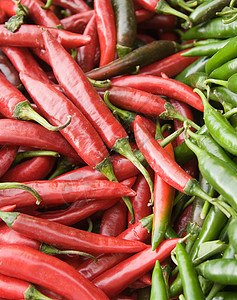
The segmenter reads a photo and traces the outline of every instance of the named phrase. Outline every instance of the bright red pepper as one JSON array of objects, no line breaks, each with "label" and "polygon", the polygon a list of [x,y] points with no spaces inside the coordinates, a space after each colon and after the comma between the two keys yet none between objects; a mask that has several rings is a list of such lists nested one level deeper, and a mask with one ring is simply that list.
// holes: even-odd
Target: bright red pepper
[{"label": "bright red pepper", "polygon": [[15,166],[8,170],[0,180],[2,181],[9,182],[20,182],[38,180],[43,179],[49,174],[53,167],[55,162],[55,158],[50,156],[39,156],[23,162]]},{"label": "bright red pepper", "polygon": [[90,10],[83,12],[71,15],[71,16],[61,19],[60,21],[64,29],[72,32],[79,33],[83,33],[86,26],[90,20],[93,16],[94,15],[94,11],[93,10]]},{"label": "bright red pepper", "polygon": [[[3,46],[29,47],[37,47],[44,48],[44,44],[42,35],[42,26],[36,25],[21,25],[19,29],[13,33],[4,27],[5,25],[0,24],[0,45]],[[82,46],[90,42],[91,38],[89,36],[73,33],[61,29],[44,27],[43,28],[49,30],[52,35],[66,48],[72,48]]]},{"label": "bright red pepper", "polygon": [[65,8],[67,8],[73,12],[76,13],[78,13],[90,10],[89,6],[88,6],[84,0],[54,0],[53,3],[58,6]]},{"label": "bright red pepper", "polygon": [[145,274],[154,267],[156,260],[162,261],[163,260],[170,255],[170,253],[181,239],[173,239],[171,240],[167,240],[160,244],[158,248],[154,252],[150,247],[134,255],[123,261],[94,279],[92,282],[98,287],[106,293],[110,298],[114,297],[124,290],[129,284],[133,282],[144,274]]},{"label": "bright red pepper", "polygon": [[[73,103],[62,93],[54,88],[53,86],[42,81],[36,80],[24,73],[20,73],[20,78],[31,96],[33,100],[40,109],[45,117],[53,124],[61,124],[65,122],[67,117],[71,116],[71,123],[60,132],[88,165],[94,168],[101,163],[105,162],[109,158],[109,154],[101,138],[92,125]],[[41,96],[45,94],[45,98]]]},{"label": "bright red pepper", "polygon": [[73,268],[57,258],[40,252],[34,249],[25,246],[15,245],[2,245],[0,248],[0,272],[7,276],[13,276],[19,279],[24,280],[41,285],[71,300],[86,299],[105,300],[109,298],[102,292],[82,276]]},{"label": "bright red pepper", "polygon": [[39,65],[34,58],[28,49],[23,47],[19,48],[20,47],[12,47],[4,46],[0,48],[7,56],[10,60],[17,70],[19,72],[26,72],[33,77],[48,83],[51,83],[47,75]]},{"label": "bright red pepper", "polygon": [[[54,222],[21,213],[13,212],[0,212],[1,218],[14,230],[28,237],[45,243],[56,247],[60,249],[66,249],[81,251],[94,254],[103,253],[132,253],[140,251],[146,248],[148,246],[138,241],[131,241],[115,237],[104,236],[86,231],[67,226]],[[11,216],[11,220],[4,220],[5,216],[7,218]]]},{"label": "bright red pepper", "polygon": [[98,36],[96,28],[96,19],[94,14],[90,20],[87,25],[85,29],[84,34],[92,36],[91,37],[91,41],[88,45],[78,48],[77,55],[77,61],[80,66],[84,72],[87,72],[91,70],[95,67],[96,67],[96,62],[95,60],[97,52],[98,52],[99,46]]},{"label": "bright red pepper", "polygon": [[[27,185],[35,188],[42,197],[41,205],[58,205],[77,201],[78,200],[90,199],[94,198],[101,199],[109,198],[113,197],[114,198],[126,196],[134,196],[136,193],[132,190],[124,185],[117,182],[113,182],[105,180],[80,180],[82,181],[75,180],[65,181],[59,180],[55,181],[40,180],[36,181],[25,182]],[[4,191],[0,191],[0,206],[11,204],[15,204],[19,207],[33,206],[35,205],[35,201],[34,197],[24,193],[24,191],[14,190],[6,190]]]},{"label": "bright red pepper", "polygon": [[140,9],[135,11],[137,23],[138,24],[150,19],[154,14],[154,13],[144,9]]},{"label": "bright red pepper", "polygon": [[186,103],[195,108],[203,112],[203,105],[200,97],[198,94],[194,93],[192,88],[176,80],[168,78],[164,78],[156,76],[148,75],[132,75],[130,76],[125,76],[111,80],[113,86],[125,86],[146,91],[147,92],[165,96],[179,100]]},{"label": "bright red pepper", "polygon": [[6,144],[11,145],[18,145],[49,150],[55,151],[72,158],[76,161],[81,161],[81,159],[75,151],[65,139],[57,132],[50,131],[46,129],[40,125],[30,122],[8,119],[0,119],[0,145]]},{"label": "bright red pepper", "polygon": [[180,55],[188,50],[184,50],[182,51],[177,53],[169,56],[159,61],[144,67],[140,69],[139,74],[142,75],[148,75],[161,76],[161,72],[165,73],[168,77],[173,77],[177,75],[192,63],[198,59],[198,57],[185,57],[189,59],[183,59],[184,57]]},{"label": "bright red pepper", "polygon": [[19,74],[15,67],[13,65],[8,58],[4,53],[3,51],[0,51],[0,70],[2,73],[10,82],[12,84],[16,87],[19,87],[21,83],[19,78]]},{"label": "bright red pepper", "polygon": [[95,0],[94,3],[94,7],[96,19],[97,29],[99,38],[100,46],[101,57],[100,60],[100,67],[104,66],[105,65],[114,60],[116,51],[116,27],[114,14],[112,5],[110,0]]}]

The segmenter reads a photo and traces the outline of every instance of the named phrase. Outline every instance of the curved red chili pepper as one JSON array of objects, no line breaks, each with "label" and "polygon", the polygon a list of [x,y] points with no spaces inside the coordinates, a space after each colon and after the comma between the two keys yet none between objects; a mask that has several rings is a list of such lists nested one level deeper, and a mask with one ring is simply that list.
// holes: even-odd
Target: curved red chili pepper
[{"label": "curved red chili pepper", "polygon": [[76,13],[78,13],[90,10],[89,6],[88,6],[84,0],[54,0],[53,3],[58,6],[65,8],[67,8],[73,12]]},{"label": "curved red chili pepper", "polygon": [[39,65],[34,58],[28,49],[26,48],[20,47],[22,48],[16,47],[12,47],[5,46],[1,47],[1,49],[7,56],[19,73],[20,72],[26,72],[31,76],[38,79],[48,83],[51,83],[47,75]]},{"label": "curved red chili pepper", "polygon": [[34,249],[25,246],[15,245],[2,245],[0,248],[0,272],[5,275],[28,281],[37,284],[41,285],[71,300],[85,299],[104,300],[109,299],[106,295],[82,276],[72,267],[57,258],[40,252]]},{"label": "curved red chili pepper", "polygon": [[100,46],[101,57],[100,60],[100,67],[104,66],[105,65],[114,60],[116,51],[116,27],[114,14],[112,5],[110,0],[95,0],[94,3],[94,7],[96,19],[97,29],[99,38]]},{"label": "curved red chili pepper", "polygon": [[[100,97],[87,78],[85,74],[69,54],[53,37],[48,31],[44,31],[43,35],[45,43],[45,47],[49,55],[51,63],[55,76],[68,97],[70,98],[92,124],[98,132],[107,146],[111,149],[113,149],[131,160],[145,177],[149,185],[152,195],[153,184],[147,171],[139,161],[133,154],[128,139],[128,135],[122,126],[113,115],[102,99]],[[74,74],[75,80],[72,79],[70,74]],[[65,76],[65,65],[67,70],[67,76]]]},{"label": "curved red chili pepper", "polygon": [[1,147],[0,152],[0,163],[1,167],[0,172],[0,177],[2,177],[7,171],[11,165],[14,160],[19,148],[20,147],[16,146],[5,145]]},{"label": "curved red chili pepper", "polygon": [[124,202],[120,200],[119,202],[118,202],[113,206],[105,211],[101,220],[100,230],[100,234],[102,235],[109,236],[118,236],[119,234],[125,230],[127,223],[127,208]]},{"label": "curved red chili pepper", "polygon": [[72,158],[76,161],[81,161],[81,159],[75,151],[65,139],[57,132],[50,131],[39,125],[32,122],[21,121],[17,120],[9,119],[0,119],[0,145],[6,144],[11,145],[18,145],[49,150],[55,151]]},{"label": "curved red chili pepper", "polygon": [[143,124],[142,117],[136,116],[134,124],[134,131],[136,140],[138,147],[145,157],[147,161],[153,170],[168,184],[172,186],[182,192],[184,192],[185,188],[189,181],[193,178],[187,174],[163,148],[157,142],[151,135],[148,131]]},{"label": "curved red chili pepper", "polygon": [[17,7],[17,4],[13,1],[5,0],[1,0],[0,3],[0,5],[1,9],[5,12],[8,17],[11,16],[15,15]]},{"label": "curved red chili pepper", "polygon": [[[139,174],[136,181],[134,187],[133,185],[133,189],[136,193],[136,196],[130,198],[131,202],[133,206],[134,212],[135,217],[134,220],[135,223],[152,213],[151,208],[151,206],[147,206],[151,198],[149,187],[143,175]],[[132,216],[128,215],[128,227],[132,226],[130,222],[131,221],[131,217]],[[151,176],[151,179],[153,176],[152,172],[150,169],[149,172]]]},{"label": "curved red chili pepper", "polygon": [[59,25],[60,25],[60,21],[53,11],[49,9],[43,9],[42,6],[44,6],[44,2],[43,2],[40,0],[21,0],[21,4],[27,6],[29,10],[29,16],[34,22],[36,24],[49,27],[55,27]]},{"label": "curved red chili pepper", "polygon": [[136,254],[121,262],[94,279],[92,282],[98,287],[106,293],[110,298],[114,297],[124,290],[128,285],[145,274],[153,268],[157,259],[160,261],[162,261],[171,254],[170,253],[181,239],[170,239],[172,240],[167,240],[161,243],[158,248],[154,252],[150,247]]},{"label": "curved red chili pepper", "polygon": [[96,20],[95,16],[96,15],[92,16],[85,29],[84,34],[92,36],[91,37],[91,41],[88,45],[78,48],[77,55],[77,61],[80,66],[85,73],[91,70],[95,67],[96,67],[95,60],[96,54],[99,48],[98,33],[97,35],[96,24]]},{"label": "curved red chili pepper", "polygon": [[[147,115],[156,117],[166,110],[164,107],[167,101],[163,98],[157,95],[152,94],[148,92],[143,91],[139,89],[123,86],[117,86],[115,85],[109,89],[109,101],[116,106],[121,108],[139,113],[142,113]],[[104,93],[99,91],[99,95]]]},{"label": "curved red chili pepper", "polygon": [[[85,277],[90,280],[92,280],[106,271],[122,261],[127,258],[128,258],[128,254],[122,253],[112,253],[110,254],[102,254],[98,256],[97,257],[98,260],[96,264],[92,262],[92,261],[88,259],[86,260],[77,268],[80,273]],[[146,241],[149,236],[149,233],[147,227],[145,227],[141,221],[139,221],[126,230],[118,236],[120,238],[129,240],[140,241]]]},{"label": "curved red chili pepper", "polygon": [[144,67],[139,70],[139,74],[142,75],[148,75],[161,76],[161,72],[165,73],[168,77],[173,77],[177,75],[192,63],[198,59],[198,57],[185,57],[189,59],[183,59],[183,56],[180,55],[188,50],[184,50],[182,51],[177,53],[169,56],[159,61]]},{"label": "curved red chili pepper", "polygon": [[[66,225],[72,225],[90,216],[94,213],[100,210],[103,211],[115,205],[119,200],[119,198],[112,198],[108,199],[104,199],[100,200],[92,199],[87,200],[77,201],[73,203],[67,208],[54,211],[51,210],[47,212],[39,213],[37,216],[48,220],[60,223]],[[134,181],[131,182],[131,178],[127,180],[126,180],[121,183],[127,186],[130,187],[132,186]]]},{"label": "curved red chili pepper", "polygon": [[[78,200],[91,199],[97,199],[114,198],[126,196],[133,196],[136,194],[134,191],[120,183],[103,180],[82,180],[80,181],[76,180],[64,181],[60,180],[56,181],[39,180],[37,181],[24,182],[29,186],[34,187],[38,192],[42,198],[41,205],[57,205],[74,202]],[[13,189],[15,190],[4,190],[0,191],[0,206],[11,204],[15,204],[19,207],[34,206],[35,204],[35,198],[31,196],[27,194],[29,193]]]},{"label": "curved red chili pepper", "polygon": [[[109,158],[109,154],[101,138],[92,125],[73,103],[63,94],[51,85],[33,78],[24,73],[20,73],[20,78],[34,101],[40,109],[45,117],[53,124],[63,124],[66,120],[67,116],[71,115],[71,120],[70,124],[60,131],[61,133],[88,165],[94,168],[99,164]],[[45,94],[45,98],[41,96]]]},{"label": "curved red chili pepper", "polygon": [[46,156],[39,156],[23,162],[13,167],[6,172],[3,177],[0,178],[1,181],[10,182],[20,182],[38,180],[43,179],[49,174],[53,167],[55,162],[55,158],[54,157]]},{"label": "curved red chili pepper", "polygon": [[15,67],[13,65],[8,58],[4,53],[4,52],[0,50],[0,70],[5,77],[16,87],[19,87],[21,83],[19,78],[19,74]]},{"label": "curved red chili pepper", "polygon": [[64,29],[69,31],[72,32],[79,33],[83,33],[84,30],[86,26],[94,14],[94,10],[89,10],[87,11],[78,13],[62,19],[60,21]]},{"label": "curved red chili pepper", "polygon": [[186,103],[202,112],[203,110],[203,105],[200,97],[198,94],[194,93],[192,88],[174,79],[158,77],[159,76],[145,75],[133,75],[129,76],[125,76],[111,80],[113,86],[125,86],[146,91],[147,92],[161,95],[176,99]]},{"label": "curved red chili pepper", "polygon": [[[42,30],[42,26],[38,25],[21,25],[17,31],[13,33],[4,27],[5,25],[0,24],[0,45],[3,46],[29,47],[37,47],[44,48],[44,43],[42,35]],[[89,43],[91,39],[90,36],[83,35],[69,32],[65,30],[49,27],[43,27],[45,29],[49,30],[52,35],[66,48],[74,48],[85,45],[85,44]]]},{"label": "curved red chili pepper", "polygon": [[[62,249],[76,250],[91,253],[132,253],[140,251],[148,247],[144,243],[137,241],[131,241],[115,237],[103,236],[102,235],[85,231],[53,222],[33,216],[27,215],[22,213],[10,212],[0,212],[1,218],[14,230],[28,237]],[[7,218],[11,216],[11,221],[3,219]]]}]

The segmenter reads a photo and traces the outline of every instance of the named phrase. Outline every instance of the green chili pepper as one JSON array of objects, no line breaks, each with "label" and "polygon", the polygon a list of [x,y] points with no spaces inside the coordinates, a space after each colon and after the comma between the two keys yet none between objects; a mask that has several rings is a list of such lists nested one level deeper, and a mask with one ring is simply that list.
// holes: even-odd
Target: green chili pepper
[{"label": "green chili pepper", "polygon": [[222,20],[224,19],[220,17],[219,18],[215,18],[205,23],[200,24],[195,26],[188,30],[182,35],[182,39],[184,40],[199,39],[219,38],[221,39],[235,37],[237,34],[237,21],[235,21],[229,24],[224,24]]},{"label": "green chili pepper", "polygon": [[205,299],[204,295],[203,294],[199,283],[198,278],[191,260],[189,256],[182,245],[178,243],[175,248],[176,254],[176,259],[178,264],[179,270],[180,275],[183,287],[184,295],[186,300],[193,300],[197,299],[198,300]]},{"label": "green chili pepper", "polygon": [[168,294],[165,282],[163,275],[162,268],[161,268],[159,260],[157,260],[152,274],[152,284],[151,291],[150,300],[162,299],[163,300],[168,300]]},{"label": "green chili pepper", "polygon": [[209,77],[212,78],[224,80],[228,80],[233,74],[237,73],[237,58],[234,58],[215,69],[210,73]]},{"label": "green chili pepper", "polygon": [[237,218],[233,218],[228,228],[228,235],[230,244],[232,245],[235,250],[236,253],[237,251]]},{"label": "green chili pepper", "polygon": [[117,37],[117,47],[116,45],[118,56],[121,57],[132,51],[132,49],[136,36],[137,27],[136,18],[134,7],[132,0],[111,0],[112,3],[116,21]]},{"label": "green chili pepper", "polygon": [[237,42],[237,37],[232,38],[234,39],[230,39],[228,43],[212,56],[206,64],[205,69],[207,74],[209,74],[217,68],[224,64],[232,59],[236,58]]},{"label": "green chili pepper", "polygon": [[194,62],[186,68],[180,73],[175,77],[175,80],[177,80],[181,82],[183,82],[186,77],[196,72],[204,72],[205,70],[205,65],[209,58],[208,56],[203,56],[205,57],[201,57]]},{"label": "green chili pepper", "polygon": [[236,285],[237,283],[237,261],[236,259],[232,259],[220,258],[222,259],[217,259],[209,260],[203,263],[196,267],[196,270],[206,278],[214,282],[227,285]]},{"label": "green chili pepper", "polygon": [[[188,50],[184,53],[181,54],[181,56],[188,57],[203,56],[207,56],[209,57],[213,55],[224,46],[228,43],[230,39],[226,39],[224,40],[218,40],[214,42],[211,42],[213,41],[204,44],[198,45]],[[208,41],[210,40],[206,40],[204,41]]]},{"label": "green chili pepper", "polygon": [[220,86],[216,86],[216,87],[211,88],[209,96],[211,100],[218,101],[221,99],[225,100],[224,101],[229,103],[233,105],[233,107],[237,107],[237,94],[224,87]]},{"label": "green chili pepper", "polygon": [[[200,245],[205,242],[210,241],[217,239],[222,229],[227,221],[227,217],[216,207],[212,206],[208,213],[206,218],[204,221],[202,228],[198,237],[193,245],[191,250],[189,254],[190,257],[193,261],[196,258],[199,250]],[[182,291],[182,285],[181,280],[179,275],[179,273],[177,277],[169,287],[169,293],[170,297],[174,297],[181,293]]]},{"label": "green chili pepper", "polygon": [[189,16],[190,21],[183,24],[182,23],[182,27],[186,29],[190,28],[190,23],[191,22],[192,27],[194,25],[196,25],[209,20],[214,17],[215,17],[217,11],[218,12],[219,11],[227,5],[229,4],[230,0],[207,0],[203,2],[203,3],[196,7],[196,8]]},{"label": "green chili pepper", "polygon": [[216,294],[216,296],[211,299],[213,300],[236,300],[237,298],[237,292],[218,292],[220,293]]},{"label": "green chili pepper", "polygon": [[208,75],[206,73],[202,72],[194,72],[185,78],[183,82],[188,85],[194,88],[197,88],[201,90],[206,90],[208,89],[208,85],[204,82],[208,79]]}]

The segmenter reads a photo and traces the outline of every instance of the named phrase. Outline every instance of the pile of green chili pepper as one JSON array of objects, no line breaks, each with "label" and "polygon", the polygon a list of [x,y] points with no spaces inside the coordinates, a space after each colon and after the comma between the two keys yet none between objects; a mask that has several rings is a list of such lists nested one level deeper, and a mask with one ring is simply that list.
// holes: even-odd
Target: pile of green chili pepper
[{"label": "pile of green chili pepper", "polygon": [[0,229],[0,299],[85,300],[147,300],[202,300],[237,299],[237,1],[230,0],[0,0]]}]

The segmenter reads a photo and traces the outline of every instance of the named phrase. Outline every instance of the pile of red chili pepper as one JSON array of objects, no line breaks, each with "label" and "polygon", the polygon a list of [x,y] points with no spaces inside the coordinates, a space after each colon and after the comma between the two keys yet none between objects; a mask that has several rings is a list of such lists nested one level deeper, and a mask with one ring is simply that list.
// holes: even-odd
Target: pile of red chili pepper
[{"label": "pile of red chili pepper", "polygon": [[237,299],[237,43],[237,0],[18,0],[0,0],[0,241],[0,299],[110,300],[164,300],[168,299],[199,300]]}]

